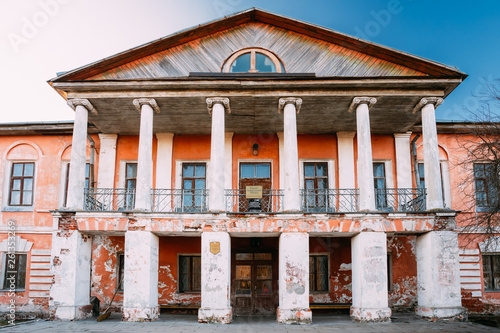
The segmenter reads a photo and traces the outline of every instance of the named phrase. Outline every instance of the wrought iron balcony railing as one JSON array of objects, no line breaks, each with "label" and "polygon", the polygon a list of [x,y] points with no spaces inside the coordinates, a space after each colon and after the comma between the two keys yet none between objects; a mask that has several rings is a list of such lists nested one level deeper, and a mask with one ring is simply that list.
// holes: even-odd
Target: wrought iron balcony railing
[{"label": "wrought iron balcony railing", "polygon": [[85,211],[94,211],[111,212],[133,210],[135,203],[135,189],[113,188],[86,188],[84,193],[85,201]]},{"label": "wrought iron balcony railing", "polygon": [[[358,189],[302,189],[301,194],[302,211],[309,213],[350,213],[359,212],[358,199],[359,193]],[[208,212],[208,201],[209,191],[205,189],[188,190],[176,189],[152,189],[152,211],[162,213],[199,213]],[[225,191],[226,201],[226,211],[234,213],[276,213],[282,211],[283,206],[283,190],[263,189],[261,198],[255,199],[247,197],[245,189],[232,189]],[[426,190],[421,188],[408,188],[404,189],[375,189],[376,210],[390,212],[420,212],[426,210]],[[87,188],[85,192],[85,210],[97,212],[116,212],[133,210],[135,205],[135,190],[119,188]]]},{"label": "wrought iron balcony railing", "polygon": [[338,212],[336,213],[358,212],[358,189],[302,189],[301,194],[302,210],[309,213],[331,213]]},{"label": "wrought iron balcony railing", "polygon": [[225,191],[226,199],[226,211],[236,213],[274,213],[282,211],[283,199],[283,191],[276,189],[262,189],[262,198],[247,198],[246,191],[245,189],[231,189]]},{"label": "wrought iron balcony railing", "polygon": [[153,201],[152,211],[156,212],[167,213],[199,213],[208,211],[208,189],[195,189],[191,190],[181,189],[152,189]]},{"label": "wrought iron balcony railing", "polygon": [[417,212],[426,210],[426,188],[392,188],[390,189],[375,189],[375,201],[377,210],[392,212]]}]

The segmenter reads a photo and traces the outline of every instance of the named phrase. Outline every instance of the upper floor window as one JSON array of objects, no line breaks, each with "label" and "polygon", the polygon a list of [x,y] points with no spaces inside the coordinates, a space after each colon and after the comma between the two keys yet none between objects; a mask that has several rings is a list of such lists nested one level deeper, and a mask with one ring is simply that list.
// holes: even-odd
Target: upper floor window
[{"label": "upper floor window", "polygon": [[263,49],[253,48],[251,49],[247,49],[241,50],[232,55],[227,61],[223,69],[224,72],[237,73],[280,73],[285,72],[282,62],[272,53]]},{"label": "upper floor window", "polygon": [[376,196],[376,208],[379,210],[383,210],[387,209],[387,203],[386,184],[385,163],[381,162],[373,162],[374,185]]},{"label": "upper floor window", "polygon": [[[67,204],[68,189],[69,183],[69,179],[70,165],[68,162],[66,169],[66,175],[65,179],[66,179],[65,183],[64,198],[64,205],[66,208]],[[89,189],[91,187],[90,180],[90,163],[86,163],[85,176],[85,189]]]},{"label": "upper floor window", "polygon": [[479,208],[489,208],[498,205],[498,188],[499,186],[498,181],[498,177],[495,166],[493,164],[485,163],[474,163],[474,174],[475,192],[476,206]]},{"label": "upper floor window", "polygon": [[9,204],[11,206],[31,206],[33,203],[34,172],[34,168],[35,164],[32,162],[18,162],[12,164],[12,167],[10,183]]}]

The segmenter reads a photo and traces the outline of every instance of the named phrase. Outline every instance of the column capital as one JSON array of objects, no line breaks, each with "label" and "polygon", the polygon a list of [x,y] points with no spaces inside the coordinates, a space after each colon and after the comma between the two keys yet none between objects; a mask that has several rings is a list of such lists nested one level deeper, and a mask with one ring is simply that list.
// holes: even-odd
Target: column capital
[{"label": "column capital", "polygon": [[155,113],[159,114],[160,113],[160,109],[155,99],[144,98],[140,98],[138,99],[134,99],[133,102],[134,105],[139,112],[140,113],[141,113],[141,109],[143,105],[150,105],[155,112]]},{"label": "column capital", "polygon": [[413,132],[409,131],[405,133],[393,133],[394,138],[399,139],[397,138],[406,139],[410,139],[412,133]]},{"label": "column capital", "polygon": [[283,112],[285,105],[290,104],[294,104],[296,108],[297,114],[301,111],[300,110],[302,103],[302,98],[288,97],[286,98],[281,98],[279,99],[278,112],[279,113],[281,114]]},{"label": "column capital", "polygon": [[356,133],[357,132],[351,131],[343,131],[341,132],[336,132],[337,138],[342,138],[353,139]]},{"label": "column capital", "polygon": [[116,140],[118,136],[118,134],[111,134],[99,133],[98,135],[100,140],[102,141],[103,140]]},{"label": "column capital", "polygon": [[230,114],[231,112],[230,106],[230,102],[229,98],[217,97],[210,97],[206,99],[207,106],[209,114],[212,115],[212,111],[215,104],[221,104],[224,108],[227,114]]},{"label": "column capital", "polygon": [[349,107],[348,112],[350,113],[354,111],[358,104],[367,104],[369,108],[373,106],[377,101],[377,99],[373,97],[354,97]]},{"label": "column capital", "polygon": [[424,97],[426,98],[422,98],[412,111],[412,114],[414,114],[421,110],[425,105],[429,104],[433,104],[435,107],[436,108],[444,101],[443,98],[437,97]]},{"label": "column capital", "polygon": [[69,106],[74,110],[76,111],[76,107],[78,106],[82,106],[86,108],[91,113],[96,115],[97,113],[97,111],[93,106],[88,99],[72,99],[67,101],[68,106]]},{"label": "column capital", "polygon": [[166,140],[170,140],[174,137],[174,133],[156,133],[155,136],[156,136],[158,140],[164,139]]}]

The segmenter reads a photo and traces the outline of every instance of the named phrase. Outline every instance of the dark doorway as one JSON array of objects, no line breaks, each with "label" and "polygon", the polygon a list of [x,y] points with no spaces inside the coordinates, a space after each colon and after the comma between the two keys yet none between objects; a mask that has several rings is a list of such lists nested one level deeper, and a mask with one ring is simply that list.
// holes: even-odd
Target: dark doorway
[{"label": "dark doorway", "polygon": [[278,296],[278,270],[277,263],[278,261],[276,248],[268,243],[277,243],[277,239],[255,238],[237,238],[233,240],[232,263],[232,283],[231,298],[234,315],[274,315],[276,311]]}]

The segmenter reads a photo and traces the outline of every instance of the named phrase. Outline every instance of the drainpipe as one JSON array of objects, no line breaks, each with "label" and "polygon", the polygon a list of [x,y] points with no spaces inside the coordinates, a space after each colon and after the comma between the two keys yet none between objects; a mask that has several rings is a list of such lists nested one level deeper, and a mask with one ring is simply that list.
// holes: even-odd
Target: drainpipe
[{"label": "drainpipe", "polygon": [[89,179],[89,186],[92,188],[94,188],[94,170],[95,150],[95,143],[93,139],[92,139],[90,135],[87,135],[87,137],[90,142],[90,148],[91,148],[90,152]]},{"label": "drainpipe", "polygon": [[420,137],[420,135],[418,133],[413,139],[411,142],[411,150],[413,161],[413,169],[416,187],[416,188],[420,188],[419,175],[418,171],[417,154],[416,142]]}]

